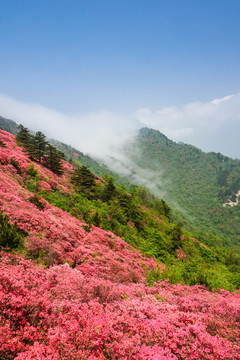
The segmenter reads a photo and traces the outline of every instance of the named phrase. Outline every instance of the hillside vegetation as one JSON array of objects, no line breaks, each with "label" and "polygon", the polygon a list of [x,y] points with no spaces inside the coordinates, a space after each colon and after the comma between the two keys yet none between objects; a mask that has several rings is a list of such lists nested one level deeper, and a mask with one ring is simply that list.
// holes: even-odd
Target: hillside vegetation
[{"label": "hillside vegetation", "polygon": [[[59,158],[61,173],[49,167],[49,149],[47,144],[41,156],[35,151],[36,141],[40,135],[21,137],[21,128],[17,144],[14,136],[0,129],[0,241],[1,245],[0,266],[0,359],[48,359],[52,360],[69,359],[113,359],[143,360],[150,359],[240,359],[239,328],[240,293],[213,289],[223,287],[234,291],[239,285],[236,260],[232,254],[221,250],[211,249],[186,233],[180,225],[171,222],[171,209],[164,201],[152,196],[143,187],[133,187],[129,193],[123,186],[116,186],[112,177],[99,178],[85,166],[74,166]],[[29,155],[29,143],[34,144]],[[204,284],[211,288],[211,293]]]},{"label": "hillside vegetation", "polygon": [[[219,245],[240,250],[240,205],[238,201],[240,186],[240,160],[236,159],[234,160],[219,153],[204,153],[199,149],[191,145],[183,144],[178,144],[170,140],[158,131],[146,128],[140,131],[139,135],[134,142],[129,145],[126,152],[127,164],[131,163],[132,169],[132,182],[136,179],[139,181],[137,176],[141,168],[141,179],[151,190],[153,184],[155,194],[164,193],[164,199],[176,209],[176,218],[181,221],[208,245],[213,246]],[[206,232],[210,233],[206,240]]]},{"label": "hillside vegetation", "polygon": [[[92,226],[99,227],[106,231],[110,231],[119,236],[135,248],[139,249],[142,253],[158,260],[158,268],[147,273],[148,282],[163,279],[169,279],[171,283],[179,283],[191,285],[198,283],[203,284],[211,289],[222,287],[231,290],[240,287],[240,268],[239,257],[220,248],[212,249],[195,239],[192,235],[182,228],[180,224],[176,224],[171,221],[171,210],[164,200],[156,198],[143,188],[134,186],[128,191],[122,186],[116,186],[112,177],[108,175],[100,178],[93,174],[86,166],[68,165],[70,168],[68,173],[64,173],[63,165],[59,162],[62,157],[58,160],[57,169],[54,168],[56,164],[49,161],[51,156],[44,135],[38,132],[35,136],[29,134],[27,129],[21,125],[17,137],[18,143],[24,146],[24,151],[29,161],[27,175],[21,168],[21,164],[15,156],[10,157],[10,163],[16,170],[19,175],[24,176],[24,187],[34,193],[28,200],[40,210],[44,210],[44,204],[40,198],[44,199],[78,219],[85,222],[84,229],[90,233]],[[71,189],[65,193],[58,188],[52,188],[47,180],[39,174],[39,170],[35,164],[42,165],[46,168],[51,170],[63,180],[67,174],[64,185]],[[54,148],[54,158],[59,151]],[[41,141],[41,147],[39,143],[39,137]]]}]

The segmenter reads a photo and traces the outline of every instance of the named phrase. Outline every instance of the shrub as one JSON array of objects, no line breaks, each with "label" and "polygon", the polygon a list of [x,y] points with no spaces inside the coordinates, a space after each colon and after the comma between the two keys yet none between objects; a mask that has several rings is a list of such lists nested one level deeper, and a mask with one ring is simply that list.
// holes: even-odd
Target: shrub
[{"label": "shrub", "polygon": [[30,163],[28,167],[28,174],[32,177],[36,177],[37,173],[38,170],[34,168],[34,164],[32,163]]},{"label": "shrub", "polygon": [[12,249],[17,248],[24,234],[22,230],[18,228],[17,223],[11,224],[7,215],[3,215],[2,211],[1,213],[0,211],[0,247]]},{"label": "shrub", "polygon": [[41,201],[39,196],[35,195],[31,197],[30,196],[29,201],[32,203],[36,205],[39,210],[43,210],[45,207],[45,206],[44,202]]},{"label": "shrub", "polygon": [[10,160],[10,164],[16,169],[18,174],[21,174],[21,169],[19,165],[19,163],[16,159],[12,158]]}]

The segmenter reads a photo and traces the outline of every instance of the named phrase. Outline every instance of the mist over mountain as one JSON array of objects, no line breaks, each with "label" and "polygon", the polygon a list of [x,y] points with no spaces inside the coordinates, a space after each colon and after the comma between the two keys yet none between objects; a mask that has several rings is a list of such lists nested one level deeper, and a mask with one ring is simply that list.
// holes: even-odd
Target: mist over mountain
[{"label": "mist over mountain", "polygon": [[[234,160],[219,153],[206,153],[193,146],[182,143],[176,143],[160,132],[149,128],[142,128],[136,135],[117,143],[110,152],[103,154],[100,148],[98,154],[91,157],[83,153],[81,149],[75,148],[58,141],[52,142],[66,154],[68,159],[74,159],[87,166],[93,171],[100,176],[106,173],[113,175],[117,181],[128,187],[132,184],[146,187],[152,194],[167,201],[175,211],[175,219],[183,223],[201,238],[201,231],[209,232],[207,243],[213,246],[216,242],[215,235],[218,235],[218,244],[229,247],[239,247],[240,231],[240,208],[239,201],[240,179],[240,160]],[[11,128],[16,132],[17,125],[13,122],[5,121],[3,117],[0,122],[5,130]]]},{"label": "mist over mountain", "polygon": [[54,138],[71,145],[84,152],[103,159],[110,155],[117,155],[125,142],[131,141],[142,127],[149,127],[160,131],[174,141],[182,141],[196,146],[205,151],[215,151],[234,158],[240,158],[238,136],[240,129],[240,93],[206,102],[196,102],[176,107],[163,107],[158,110],[152,110],[148,108],[141,108],[131,113],[119,113],[108,110],[101,110],[93,112],[79,113],[63,113],[38,104],[24,103],[0,93],[0,115],[12,119],[34,130],[41,130],[50,138]]},{"label": "mist over mountain", "polygon": [[[177,212],[181,221],[186,222],[191,229],[209,231],[223,236],[226,245],[229,240],[239,247],[240,233],[240,208],[239,204],[240,176],[240,160],[234,160],[219,153],[210,152],[206,153],[193,146],[182,143],[176,143],[158,131],[147,128],[142,128],[135,139],[127,144],[118,157],[105,160],[108,166],[126,177],[134,183],[145,186],[155,195],[165,199]],[[211,235],[209,241],[211,242]]]}]

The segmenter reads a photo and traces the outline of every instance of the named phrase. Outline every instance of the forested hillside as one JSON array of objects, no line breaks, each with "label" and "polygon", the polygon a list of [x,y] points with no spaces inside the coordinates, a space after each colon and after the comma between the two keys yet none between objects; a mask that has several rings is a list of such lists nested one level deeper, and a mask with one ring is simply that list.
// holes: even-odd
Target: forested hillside
[{"label": "forested hillside", "polygon": [[[240,239],[240,206],[239,202],[240,178],[240,160],[236,159],[234,160],[219,153],[204,153],[199,149],[191,145],[183,144],[178,144],[170,140],[158,131],[144,128],[140,132],[135,142],[131,143],[128,147],[125,153],[127,167],[131,163],[132,169],[130,180],[144,183],[157,194],[164,194],[164,199],[177,210],[176,217],[197,234],[199,238],[202,238],[203,232],[210,232],[207,241],[208,245],[220,245],[239,249]],[[139,181],[139,173],[141,176],[141,181]]]}]

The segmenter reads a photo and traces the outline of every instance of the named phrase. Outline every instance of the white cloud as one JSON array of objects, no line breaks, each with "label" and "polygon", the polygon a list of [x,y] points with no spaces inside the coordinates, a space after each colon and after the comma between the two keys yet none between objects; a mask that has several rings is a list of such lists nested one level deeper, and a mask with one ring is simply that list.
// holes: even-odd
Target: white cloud
[{"label": "white cloud", "polygon": [[218,105],[222,102],[230,100],[234,95],[229,95],[227,96],[226,96],[222,98],[218,99],[214,99],[211,103],[217,105]]},{"label": "white cloud", "polygon": [[18,123],[22,123],[26,126],[34,130],[41,130],[49,136],[74,146],[80,150],[91,154],[95,156],[104,157],[107,155],[116,155],[119,151],[119,146],[122,146],[126,140],[130,140],[135,133],[140,127],[147,126],[159,130],[172,139],[176,141],[180,140],[195,145],[206,151],[216,151],[234,157],[240,157],[239,141],[240,125],[240,93],[226,96],[221,99],[215,99],[209,102],[194,102],[181,107],[164,107],[155,112],[146,108],[140,109],[132,116],[121,116],[108,111],[103,111],[96,113],[76,114],[66,115],[38,104],[28,104],[21,102],[0,94],[0,115],[14,120]]},{"label": "white cloud", "polygon": [[54,110],[46,108],[38,104],[26,104],[6,96],[0,94],[0,115],[13,120],[24,125],[33,130],[39,130],[51,137],[69,144],[86,153],[89,153],[95,156],[104,157],[110,154],[118,151],[118,147],[133,136],[138,126],[136,120],[114,114],[109,111],[103,111],[96,113],[92,113],[76,115],[70,115],[62,114]]}]

